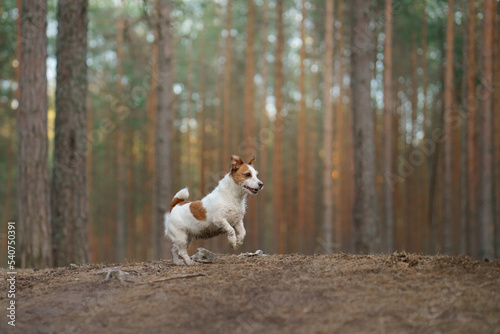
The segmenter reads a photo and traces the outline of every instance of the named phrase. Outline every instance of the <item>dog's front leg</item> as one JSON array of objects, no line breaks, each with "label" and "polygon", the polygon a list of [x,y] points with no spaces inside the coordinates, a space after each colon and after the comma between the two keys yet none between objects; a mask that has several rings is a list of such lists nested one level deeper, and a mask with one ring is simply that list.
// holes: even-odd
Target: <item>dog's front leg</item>
[{"label": "dog's front leg", "polygon": [[236,233],[236,239],[237,247],[241,246],[243,243],[244,239],[246,235],[246,231],[244,227],[243,220],[240,220],[235,226],[234,228]]},{"label": "dog's front leg", "polygon": [[229,243],[233,249],[237,248],[238,246],[237,244],[236,233],[232,226],[231,226],[225,218],[223,218],[221,222],[222,228],[224,229],[228,236],[228,239]]}]

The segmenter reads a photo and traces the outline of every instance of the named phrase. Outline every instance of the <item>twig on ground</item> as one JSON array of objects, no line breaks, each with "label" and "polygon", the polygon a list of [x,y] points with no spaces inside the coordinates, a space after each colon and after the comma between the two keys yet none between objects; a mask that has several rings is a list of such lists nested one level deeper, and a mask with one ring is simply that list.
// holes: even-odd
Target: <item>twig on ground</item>
[{"label": "twig on ground", "polygon": [[171,277],[154,280],[147,282],[139,282],[134,284],[139,285],[151,284],[161,282],[178,279],[189,278],[197,277],[202,276],[206,276],[206,275],[202,273],[198,273],[196,274],[187,275],[181,276]]}]

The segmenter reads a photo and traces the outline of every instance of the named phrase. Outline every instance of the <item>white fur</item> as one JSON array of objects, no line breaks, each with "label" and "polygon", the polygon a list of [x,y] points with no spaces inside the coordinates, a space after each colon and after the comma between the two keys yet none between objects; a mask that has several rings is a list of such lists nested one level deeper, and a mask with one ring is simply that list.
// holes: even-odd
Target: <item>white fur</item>
[{"label": "white fur", "polygon": [[[243,219],[246,208],[246,199],[247,195],[254,195],[251,191],[244,187],[245,185],[254,189],[262,189],[262,183],[257,177],[257,172],[253,167],[248,165],[251,172],[252,176],[244,181],[241,185],[235,183],[230,173],[220,180],[218,186],[209,194],[201,200],[206,212],[206,220],[202,221],[197,220],[192,214],[190,210],[191,203],[183,205],[176,205],[171,212],[165,215],[165,235],[172,241],[173,245],[172,251],[174,263],[178,265],[186,264],[189,265],[196,263],[188,257],[187,249],[191,241],[195,239],[204,239],[216,236],[222,234],[227,234],[229,244],[234,248],[239,247],[243,242],[246,232],[243,223]],[[180,199],[187,199],[189,194],[187,188],[184,188],[174,196]]]}]

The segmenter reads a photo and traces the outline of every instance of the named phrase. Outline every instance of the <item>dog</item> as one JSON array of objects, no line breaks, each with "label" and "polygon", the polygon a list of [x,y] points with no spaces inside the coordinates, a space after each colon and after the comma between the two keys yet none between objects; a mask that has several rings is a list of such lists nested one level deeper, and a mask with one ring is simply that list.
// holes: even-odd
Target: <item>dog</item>
[{"label": "dog", "polygon": [[235,249],[242,245],[246,233],[243,222],[246,206],[247,195],[253,196],[263,189],[263,182],[257,178],[258,173],[254,167],[255,156],[246,165],[238,156],[234,155],[231,158],[231,171],[222,178],[215,189],[201,200],[191,202],[187,201],[189,195],[188,188],[181,189],[171,201],[170,211],[165,216],[165,235],[173,242],[172,253],[174,265],[192,265],[196,263],[188,256],[187,249],[191,241],[195,239],[207,239],[223,234],[227,234],[228,241],[231,247]]}]

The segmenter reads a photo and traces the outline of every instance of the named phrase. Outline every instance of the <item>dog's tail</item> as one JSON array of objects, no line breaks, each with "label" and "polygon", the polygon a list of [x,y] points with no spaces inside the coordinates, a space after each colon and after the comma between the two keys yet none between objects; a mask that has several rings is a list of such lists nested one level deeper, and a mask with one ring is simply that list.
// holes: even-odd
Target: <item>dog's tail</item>
[{"label": "dog's tail", "polygon": [[189,197],[189,192],[187,187],[178,192],[174,197],[171,202],[170,209],[171,212],[175,206],[184,201]]}]

